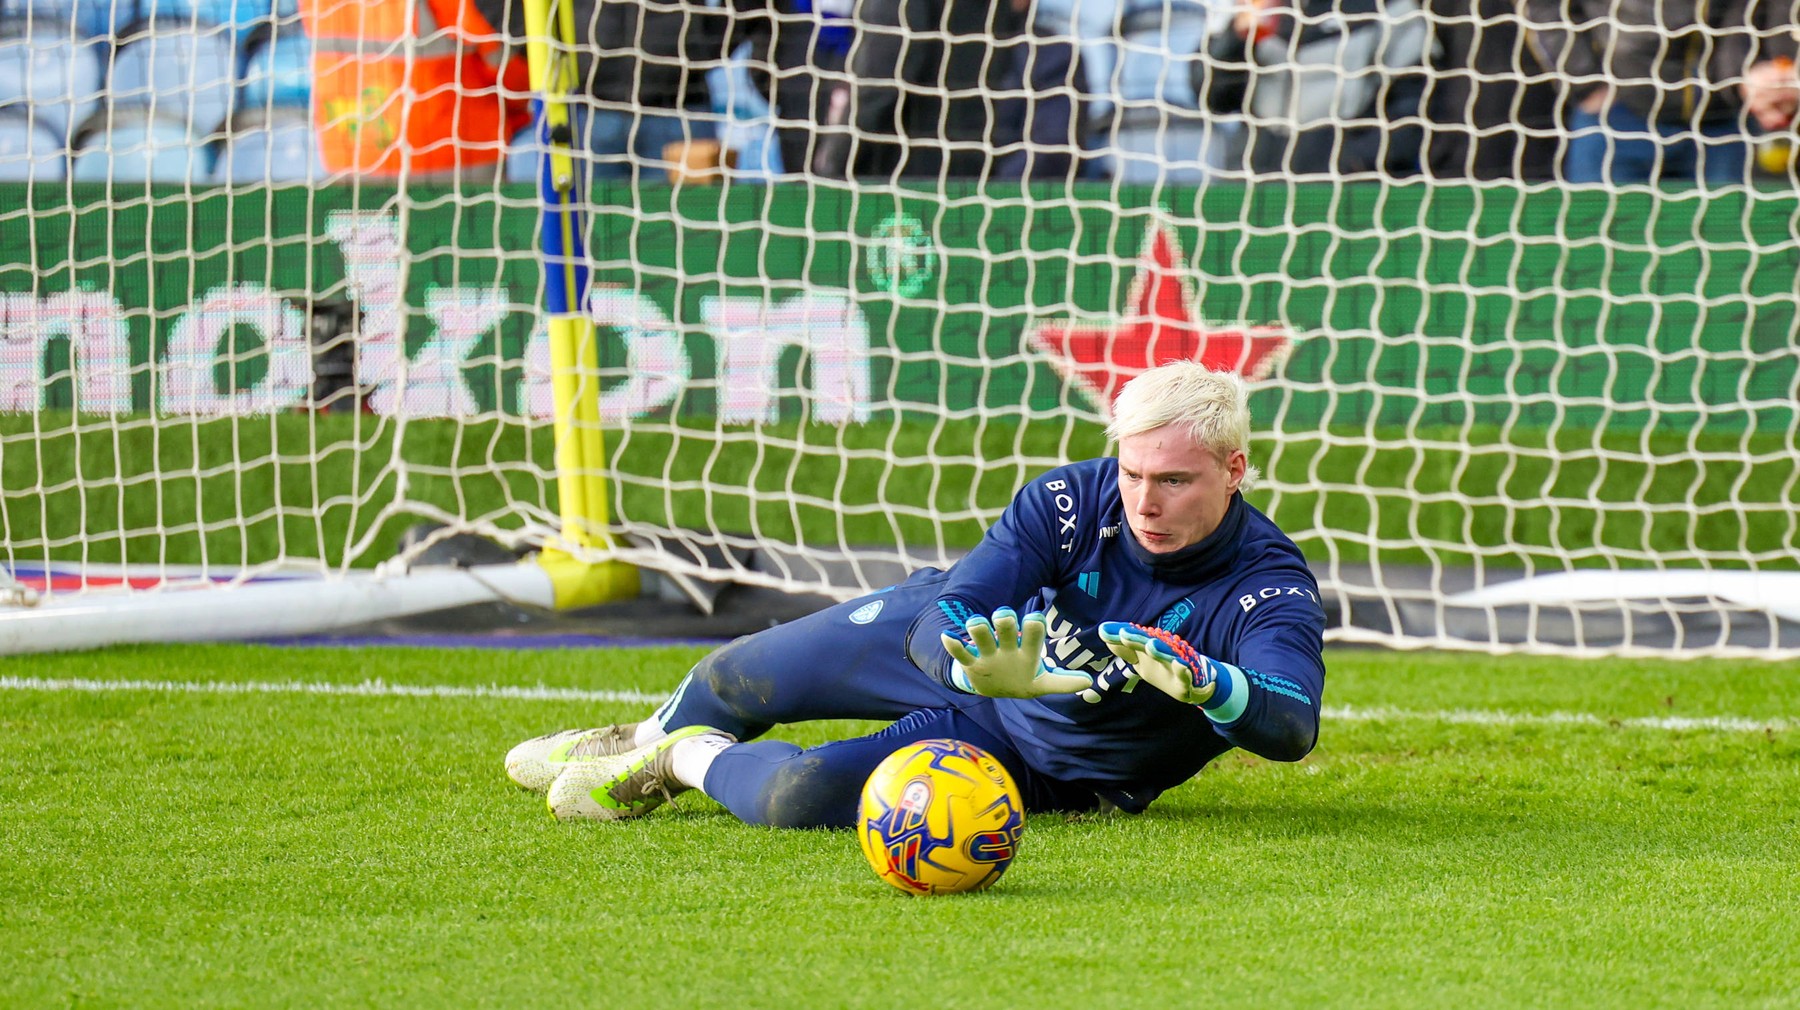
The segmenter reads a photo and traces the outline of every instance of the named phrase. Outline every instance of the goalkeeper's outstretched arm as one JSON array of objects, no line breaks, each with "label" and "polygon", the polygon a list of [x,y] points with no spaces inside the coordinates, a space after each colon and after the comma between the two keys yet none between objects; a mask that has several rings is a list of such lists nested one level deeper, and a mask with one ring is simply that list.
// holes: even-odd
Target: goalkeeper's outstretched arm
[{"label": "goalkeeper's outstretched arm", "polygon": [[1183,703],[1197,705],[1229,743],[1270,760],[1298,761],[1312,751],[1318,737],[1324,669],[1317,646],[1319,631],[1303,627],[1265,627],[1240,651],[1240,665],[1198,653],[1183,637],[1162,630],[1121,622],[1102,624],[1101,636],[1113,653],[1128,663],[1143,681]]}]

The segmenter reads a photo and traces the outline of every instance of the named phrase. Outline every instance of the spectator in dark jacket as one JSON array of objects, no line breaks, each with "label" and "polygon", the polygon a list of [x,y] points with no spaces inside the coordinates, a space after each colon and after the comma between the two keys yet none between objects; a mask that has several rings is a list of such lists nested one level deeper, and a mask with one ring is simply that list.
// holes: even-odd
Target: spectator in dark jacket
[{"label": "spectator in dark jacket", "polygon": [[1430,26],[1418,0],[1296,0],[1292,6],[1277,0],[1254,0],[1211,37],[1200,90],[1214,113],[1246,115],[1248,168],[1253,172],[1298,175],[1418,174],[1424,133],[1420,113],[1426,82],[1425,62],[1431,41]]},{"label": "spectator in dark jacket", "polygon": [[[1028,30],[1017,47],[1002,86],[1007,95],[996,101],[995,114],[1002,122],[1016,123],[1017,147],[1002,157],[997,172],[1001,178],[1034,181],[1070,181],[1085,169],[1082,119],[1085,98],[1076,42],[1080,29],[1074,18],[1083,0],[1035,0],[1030,5]],[[1014,140],[1014,130],[998,137],[1002,142]],[[1085,0],[1091,6],[1105,0]]]},{"label": "spectator in dark jacket", "polygon": [[1016,134],[1019,123],[1000,123],[992,111],[1015,53],[1004,43],[1016,39],[1025,25],[1024,4],[1003,0],[859,0],[849,61],[852,83],[845,119],[850,128],[833,131],[819,166],[827,176],[875,179],[926,178],[984,178],[994,173],[998,159],[1006,153],[1008,129]]},{"label": "spectator in dark jacket", "polygon": [[1542,64],[1558,73],[1567,89],[1572,133],[1565,162],[1566,181],[1628,183],[1693,179],[1714,185],[1746,183],[1750,142],[1745,116],[1765,129],[1786,126],[1793,118],[1794,0],[1527,0],[1531,42]]},{"label": "spectator in dark jacket", "polygon": [[854,0],[776,0],[771,20],[772,34],[765,43],[768,52],[753,51],[751,61],[771,67],[776,80],[772,86],[781,154],[787,173],[810,173],[819,170],[822,151],[817,142],[817,126],[831,121],[834,112],[843,123],[849,100],[849,85],[842,80],[854,31],[852,19]]},{"label": "spectator in dark jacket", "polygon": [[[770,27],[763,0],[731,0],[714,4],[696,0],[573,0],[580,89],[591,102],[576,109],[575,131],[596,160],[591,174],[596,178],[629,178],[652,166],[660,168],[686,146],[705,141],[716,150],[718,127],[706,81],[707,70],[719,65],[739,41],[760,35],[765,46]],[[522,0],[476,0],[477,9],[516,47],[522,47],[526,33]]]},{"label": "spectator in dark jacket", "polygon": [[1428,0],[1435,44],[1424,106],[1428,124],[1424,160],[1428,171],[1437,178],[1547,182],[1557,177],[1562,145],[1560,112],[1563,92],[1526,41],[1521,7],[1516,0]]}]

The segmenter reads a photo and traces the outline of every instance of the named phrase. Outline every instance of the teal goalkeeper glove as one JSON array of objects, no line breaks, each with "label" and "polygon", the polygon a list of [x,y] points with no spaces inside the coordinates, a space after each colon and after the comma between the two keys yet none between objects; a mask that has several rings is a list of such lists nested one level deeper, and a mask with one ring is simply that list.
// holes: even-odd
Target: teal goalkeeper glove
[{"label": "teal goalkeeper glove", "polygon": [[978,695],[993,697],[1028,698],[1077,692],[1093,687],[1092,677],[1053,666],[1042,656],[1047,627],[1043,613],[1029,612],[1021,624],[1012,608],[1000,608],[990,619],[978,615],[970,617],[963,627],[969,638],[967,643],[946,632],[940,640],[958,666],[952,668],[952,679],[958,686]]},{"label": "teal goalkeeper glove", "polygon": [[1099,628],[1102,639],[1113,653],[1132,667],[1141,679],[1179,701],[1210,708],[1219,684],[1216,663],[1195,651],[1185,640],[1171,633],[1125,622],[1105,622]]}]

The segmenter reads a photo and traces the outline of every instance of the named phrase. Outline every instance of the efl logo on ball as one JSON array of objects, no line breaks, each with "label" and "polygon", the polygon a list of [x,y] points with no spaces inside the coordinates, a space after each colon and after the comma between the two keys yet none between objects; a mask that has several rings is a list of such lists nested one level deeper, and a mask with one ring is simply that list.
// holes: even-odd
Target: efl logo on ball
[{"label": "efl logo on ball", "polygon": [[1024,825],[1021,796],[1007,771],[992,755],[962,740],[935,739],[904,746],[886,758],[867,779],[862,796],[857,832],[864,853],[879,878],[911,894],[946,894],[981,890],[996,881],[1015,857]]}]

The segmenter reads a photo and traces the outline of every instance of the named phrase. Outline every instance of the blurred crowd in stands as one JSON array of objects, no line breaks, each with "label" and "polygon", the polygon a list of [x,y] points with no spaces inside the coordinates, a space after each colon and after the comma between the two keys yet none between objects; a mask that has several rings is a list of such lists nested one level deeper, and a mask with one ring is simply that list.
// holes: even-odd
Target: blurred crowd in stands
[{"label": "blurred crowd in stands", "polygon": [[[913,179],[1202,183],[1211,178],[1264,175],[1727,185],[1794,175],[1796,0],[571,0],[577,37],[576,139],[597,177]],[[427,174],[478,162],[513,180],[535,178],[538,152],[523,61],[523,0],[0,0],[0,178],[148,179],[219,182],[315,178],[332,171]],[[409,87],[416,102],[389,101]]]}]

